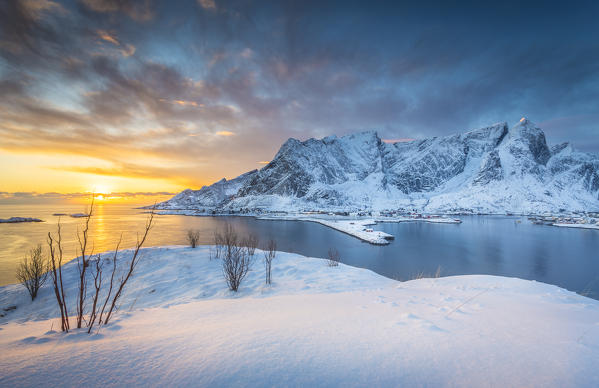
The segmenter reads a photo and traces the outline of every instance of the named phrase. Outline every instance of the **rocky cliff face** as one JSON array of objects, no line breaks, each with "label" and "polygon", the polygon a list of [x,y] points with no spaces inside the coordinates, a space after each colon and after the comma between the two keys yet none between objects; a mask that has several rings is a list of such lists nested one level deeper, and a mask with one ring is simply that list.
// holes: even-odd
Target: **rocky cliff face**
[{"label": "rocky cliff face", "polygon": [[311,139],[302,142],[292,138],[285,142],[271,162],[260,170],[254,170],[230,181],[223,180],[197,191],[186,190],[167,202],[159,204],[160,208],[192,208],[209,207],[229,210],[242,208],[276,210],[331,209],[414,209],[433,212],[438,211],[468,210],[482,212],[538,212],[566,210],[599,210],[599,158],[593,155],[575,152],[567,143],[549,148],[542,130],[524,118],[511,128],[502,123],[456,135],[392,144],[383,143],[375,132],[364,132],[341,137],[331,136],[319,140]]}]

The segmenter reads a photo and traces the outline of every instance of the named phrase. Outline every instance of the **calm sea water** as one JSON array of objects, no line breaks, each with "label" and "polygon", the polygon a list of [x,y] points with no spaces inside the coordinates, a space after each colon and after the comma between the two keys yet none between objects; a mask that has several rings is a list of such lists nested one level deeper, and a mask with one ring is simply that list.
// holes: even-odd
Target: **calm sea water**
[{"label": "calm sea water", "polygon": [[[212,244],[214,230],[222,228],[228,221],[242,234],[256,233],[263,242],[271,238],[275,239],[279,250],[299,253],[307,256],[324,257],[331,246],[337,248],[344,263],[358,267],[366,268],[385,276],[405,280],[422,275],[433,275],[439,267],[441,276],[469,274],[488,274],[523,278],[554,284],[599,299],[599,231],[561,228],[533,225],[524,218],[490,216],[476,216],[462,217],[463,224],[391,223],[379,224],[374,228],[392,234],[396,238],[389,246],[374,246],[316,223],[293,221],[274,221],[258,220],[251,217],[195,217],[158,215],[146,246],[185,244],[185,231],[190,228],[199,229],[202,244]],[[84,211],[84,207],[79,205],[59,206],[37,205],[0,205],[0,219],[12,216],[34,217],[45,219],[45,223],[0,224],[0,285],[13,283],[16,265],[26,252],[37,243],[43,243],[48,232],[55,232],[57,217],[51,215],[57,212],[71,213]],[[96,207],[90,233],[93,239],[95,252],[113,249],[119,237],[123,233],[122,248],[133,247],[137,233],[142,231],[147,215],[129,205],[101,204]],[[66,254],[70,259],[76,255],[76,230],[83,220],[69,217],[61,217]]]}]

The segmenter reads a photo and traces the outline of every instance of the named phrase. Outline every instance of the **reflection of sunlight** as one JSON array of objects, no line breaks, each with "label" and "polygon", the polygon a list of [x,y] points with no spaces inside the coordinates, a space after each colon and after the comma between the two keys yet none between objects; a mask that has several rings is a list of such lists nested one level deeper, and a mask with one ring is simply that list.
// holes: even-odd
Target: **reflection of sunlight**
[{"label": "reflection of sunlight", "polygon": [[104,208],[103,204],[99,204],[95,207],[94,212],[93,225],[95,225],[95,237],[96,247],[95,251],[99,252],[109,249],[105,246],[108,239],[107,237],[105,221]]}]

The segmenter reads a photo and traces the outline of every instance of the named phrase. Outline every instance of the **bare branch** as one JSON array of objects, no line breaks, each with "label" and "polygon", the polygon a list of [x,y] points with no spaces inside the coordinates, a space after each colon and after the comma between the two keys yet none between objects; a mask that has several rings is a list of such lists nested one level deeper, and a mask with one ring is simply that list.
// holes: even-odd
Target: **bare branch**
[{"label": "bare branch", "polygon": [[77,302],[77,328],[81,328],[83,319],[86,295],[86,270],[89,265],[87,254],[88,235],[89,229],[89,225],[93,212],[94,200],[95,200],[93,192],[92,195],[90,206],[85,218],[84,228],[81,234],[78,231],[77,236],[81,255],[78,261],[79,277],[79,292]]},{"label": "bare branch", "polygon": [[258,237],[254,234],[250,234],[243,240],[242,244],[246,249],[246,253],[250,256],[254,256],[255,251],[258,245],[259,241]]},{"label": "bare branch", "polygon": [[95,271],[93,275],[94,281],[94,288],[95,290],[94,294],[92,307],[89,318],[88,325],[88,332],[90,334],[97,317],[97,303],[99,294],[102,284],[102,269],[103,265],[101,261],[101,256],[98,254],[96,258],[95,265]]},{"label": "bare branch", "polygon": [[272,266],[272,262],[276,255],[276,243],[272,238],[267,244],[264,250],[264,254],[265,276],[265,282],[270,285],[272,282],[272,276],[271,272]]},{"label": "bare branch", "polygon": [[146,222],[145,231],[140,241],[139,236],[138,237],[138,241],[132,258],[130,264],[128,271],[126,275],[121,281],[119,286],[113,298],[105,319],[104,324],[108,323],[115,308],[117,302],[122,293],[125,286],[127,282],[131,276],[139,260],[139,252],[141,248],[145,242],[149,232],[152,227],[155,213],[155,209],[156,205],[154,205]]},{"label": "bare branch", "polygon": [[110,299],[112,293],[114,276],[116,271],[118,251],[122,240],[122,233],[121,235],[115,249],[114,255],[112,259],[113,265],[112,272],[110,280],[109,290],[102,308],[99,317],[99,321],[98,321],[100,325],[103,323],[102,318],[106,307]]},{"label": "bare branch", "polygon": [[51,275],[56,298],[58,303],[61,315],[61,330],[68,333],[68,326],[66,322],[65,315],[65,307],[63,301],[64,300],[61,294],[61,290],[59,287],[60,276],[57,270],[56,256],[56,252],[54,246],[54,241],[52,237],[50,232],[48,232],[47,244],[48,244],[50,253],[50,257]]}]

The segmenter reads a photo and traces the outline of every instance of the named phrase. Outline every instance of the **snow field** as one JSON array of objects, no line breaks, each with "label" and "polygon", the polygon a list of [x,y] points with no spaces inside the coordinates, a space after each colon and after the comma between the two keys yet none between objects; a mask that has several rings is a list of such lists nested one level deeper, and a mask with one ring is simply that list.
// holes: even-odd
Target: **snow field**
[{"label": "snow field", "polygon": [[[59,322],[51,288],[46,285],[35,302],[28,301],[26,291],[18,284],[0,288],[0,308],[12,303],[19,306],[0,320],[0,380],[3,386],[130,386],[473,386],[527,386],[592,387],[599,386],[599,302],[550,285],[517,279],[488,276],[464,276],[396,282],[365,270],[342,265],[329,268],[324,260],[279,252],[273,263],[273,286],[265,286],[259,250],[253,268],[237,294],[227,290],[218,261],[209,259],[210,248],[161,247],[144,249],[138,269],[128,286],[115,320],[95,335],[75,331],[67,334],[55,332]],[[74,303],[76,264],[71,261],[64,269],[69,302]],[[123,252],[121,263],[125,264],[131,252]]]}]

